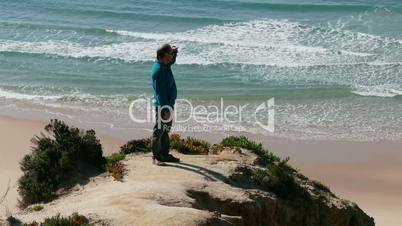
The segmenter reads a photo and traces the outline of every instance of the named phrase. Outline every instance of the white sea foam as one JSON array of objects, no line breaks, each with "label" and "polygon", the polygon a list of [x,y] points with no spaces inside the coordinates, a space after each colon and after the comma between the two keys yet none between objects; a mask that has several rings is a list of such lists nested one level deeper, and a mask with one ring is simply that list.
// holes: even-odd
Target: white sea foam
[{"label": "white sea foam", "polygon": [[7,91],[0,88],[0,97],[3,98],[8,99],[27,100],[55,100],[59,98],[60,98],[60,96],[50,95],[40,95],[28,94],[19,92]]},{"label": "white sea foam", "polygon": [[251,65],[262,65],[288,67],[323,65],[356,64],[371,62],[376,56],[375,50],[397,42],[390,40],[385,40],[380,37],[374,37],[357,33],[337,33],[333,31],[321,30],[314,27],[305,26],[295,22],[268,20],[257,20],[248,22],[230,23],[222,25],[213,25],[202,28],[176,33],[150,33],[115,30],[107,30],[111,32],[132,37],[133,41],[127,42],[96,46],[85,46],[81,44],[67,41],[55,41],[31,42],[0,40],[0,52],[12,52],[46,54],[52,54],[66,57],[83,58],[107,58],[118,59],[130,62],[154,61],[156,47],[165,41],[180,46],[180,57],[176,63],[181,64],[199,64],[204,65],[225,63]]},{"label": "white sea foam", "polygon": [[[180,56],[177,60],[178,64],[208,65],[213,64],[233,64],[255,79],[282,81],[313,81],[322,84],[331,84],[354,87],[354,93],[361,95],[392,96],[398,95],[398,87],[393,91],[389,89],[375,91],[359,87],[370,87],[380,84],[401,84],[400,78],[402,57],[400,53],[402,49],[401,40],[338,29],[326,29],[288,21],[266,20],[256,20],[247,22],[229,23],[221,25],[212,25],[197,29],[175,33],[150,33],[119,30],[106,30],[117,34],[131,37],[125,42],[94,46],[86,46],[82,44],[68,41],[56,41],[28,42],[22,41],[0,40],[0,52],[7,52],[47,54],[76,58],[117,59],[129,62],[138,62],[153,61],[155,57],[155,49],[162,43],[168,42],[180,46]],[[105,101],[81,94],[73,95],[63,95],[58,98],[68,101],[74,100],[89,101]],[[13,94],[22,98],[40,98],[40,96],[23,96],[27,94]],[[115,100],[125,100],[121,96]]]},{"label": "white sea foam", "polygon": [[402,95],[402,87],[395,88],[397,87],[390,85],[378,85],[376,86],[359,86],[354,90],[352,92],[358,95],[365,96],[385,97],[394,97]]},{"label": "white sea foam", "polygon": [[29,101],[49,106],[58,107],[65,106],[74,107],[75,104],[79,110],[83,106],[95,106],[101,108],[107,108],[109,109],[125,107],[129,105],[131,99],[138,97],[139,95],[96,95],[82,92],[78,90],[73,90],[67,91],[58,89],[51,87],[43,87],[21,86],[6,88],[0,88],[0,98],[14,100]]}]

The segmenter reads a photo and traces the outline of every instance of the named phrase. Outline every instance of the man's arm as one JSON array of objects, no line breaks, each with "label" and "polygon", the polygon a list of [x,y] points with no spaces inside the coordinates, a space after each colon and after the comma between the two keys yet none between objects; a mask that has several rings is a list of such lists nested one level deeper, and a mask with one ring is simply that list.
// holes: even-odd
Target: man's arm
[{"label": "man's arm", "polygon": [[177,53],[175,53],[174,52],[172,61],[168,64],[169,66],[173,65],[176,61],[176,59]]},{"label": "man's arm", "polygon": [[169,63],[169,66],[173,65],[176,61],[176,59],[178,52],[178,48],[174,46],[172,47],[173,53],[173,58],[171,63]]},{"label": "man's arm", "polygon": [[168,84],[168,90],[169,104],[173,109],[174,107],[177,96],[177,93],[176,84],[174,80],[174,78],[172,75],[169,79]]}]

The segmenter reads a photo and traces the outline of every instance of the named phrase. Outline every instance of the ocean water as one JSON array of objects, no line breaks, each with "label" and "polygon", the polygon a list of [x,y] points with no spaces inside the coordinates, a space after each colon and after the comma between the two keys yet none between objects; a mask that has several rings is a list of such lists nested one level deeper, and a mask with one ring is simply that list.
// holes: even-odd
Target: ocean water
[{"label": "ocean water", "polygon": [[[0,115],[24,114],[33,117],[58,117],[91,125],[98,124],[110,130],[150,129],[150,124],[138,124],[130,120],[128,109],[131,102],[139,98],[148,98],[152,95],[150,69],[155,57],[155,50],[161,43],[170,43],[179,47],[179,55],[173,68],[180,98],[184,98],[196,105],[218,105],[222,97],[226,104],[247,105],[242,122],[236,127],[226,127],[226,123],[209,123],[218,127],[202,127],[213,131],[223,127],[226,134],[237,130],[265,135],[303,139],[368,140],[400,140],[402,136],[402,2],[398,0],[316,0],[312,1],[300,0],[273,1],[269,0],[175,0],[118,1],[94,0],[83,1],[51,0],[12,1],[0,0]],[[275,132],[265,130],[251,120],[255,115],[255,108],[271,97],[275,98]],[[202,126],[206,123],[189,122],[188,124]],[[136,111],[144,111],[144,107],[136,106]]]}]

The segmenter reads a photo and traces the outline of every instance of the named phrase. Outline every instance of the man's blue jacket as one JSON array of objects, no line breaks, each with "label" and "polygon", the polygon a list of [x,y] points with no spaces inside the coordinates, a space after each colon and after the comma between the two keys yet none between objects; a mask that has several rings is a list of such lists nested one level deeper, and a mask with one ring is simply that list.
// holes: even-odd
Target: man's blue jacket
[{"label": "man's blue jacket", "polygon": [[152,77],[153,87],[153,103],[155,107],[163,106],[167,105],[173,108],[177,97],[177,90],[175,80],[171,69],[171,65],[175,63],[176,59],[176,56],[174,56],[173,61],[169,64],[163,64],[158,61],[154,62],[151,73]]}]

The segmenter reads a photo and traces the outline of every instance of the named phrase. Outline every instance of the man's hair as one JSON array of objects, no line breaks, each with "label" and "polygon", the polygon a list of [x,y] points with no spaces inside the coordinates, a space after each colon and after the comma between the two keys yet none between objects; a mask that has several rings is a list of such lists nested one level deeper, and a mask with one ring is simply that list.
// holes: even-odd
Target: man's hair
[{"label": "man's hair", "polygon": [[159,49],[158,47],[157,54],[157,60],[158,60],[162,59],[165,55],[166,54],[171,52],[172,51],[172,47],[168,44],[166,44],[162,45]]}]

